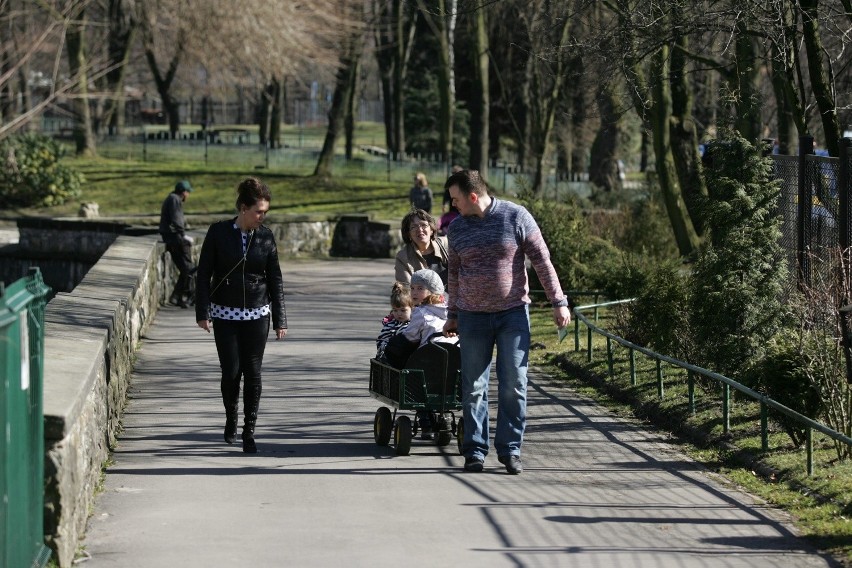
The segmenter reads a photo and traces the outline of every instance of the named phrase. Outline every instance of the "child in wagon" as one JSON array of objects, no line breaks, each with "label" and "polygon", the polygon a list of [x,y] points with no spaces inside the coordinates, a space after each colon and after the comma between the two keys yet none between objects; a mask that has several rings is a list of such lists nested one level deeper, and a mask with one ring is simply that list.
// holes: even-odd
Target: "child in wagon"
[{"label": "child in wagon", "polygon": [[390,339],[401,332],[408,326],[414,305],[409,287],[405,283],[399,282],[395,282],[392,288],[390,298],[391,311],[382,321],[382,328],[376,340],[377,350],[376,359],[382,360],[384,357],[385,350]]}]

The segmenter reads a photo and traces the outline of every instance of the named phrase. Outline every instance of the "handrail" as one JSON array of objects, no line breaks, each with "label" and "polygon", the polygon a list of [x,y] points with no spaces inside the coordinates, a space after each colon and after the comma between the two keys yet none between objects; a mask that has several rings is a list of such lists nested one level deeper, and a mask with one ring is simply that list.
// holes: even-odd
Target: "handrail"
[{"label": "handrail", "polygon": [[688,371],[689,409],[694,413],[694,375],[701,375],[723,384],[723,422],[724,432],[728,433],[730,429],[730,387],[759,402],[761,406],[761,428],[762,450],[768,451],[768,423],[767,408],[770,407],[806,426],[807,474],[813,475],[813,430],[817,430],[835,440],[852,447],[852,438],[834,430],[736,381],[718,373],[655,352],[647,348],[635,344],[593,324],[582,312],[593,309],[597,320],[598,309],[632,302],[636,299],[626,299],[575,307],[573,311],[575,316],[575,351],[580,351],[580,320],[586,325],[588,332],[587,344],[588,360],[592,361],[592,334],[595,332],[607,338],[607,350],[610,376],[613,374],[613,367],[611,342],[614,341],[629,349],[631,380],[635,385],[635,368],[634,351],[638,351],[657,361],[658,394],[661,399],[664,393],[662,374],[660,363],[664,362]]}]

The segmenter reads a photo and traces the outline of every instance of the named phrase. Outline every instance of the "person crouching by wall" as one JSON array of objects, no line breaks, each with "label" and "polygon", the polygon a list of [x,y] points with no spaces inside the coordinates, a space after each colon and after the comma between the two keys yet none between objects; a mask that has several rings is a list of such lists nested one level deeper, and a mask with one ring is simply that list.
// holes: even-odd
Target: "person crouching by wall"
[{"label": "person crouching by wall", "polygon": [[262,224],[270,206],[271,196],[270,189],[257,178],[249,177],[240,183],[237,189],[237,217],[211,224],[203,243],[198,266],[196,316],[198,326],[209,333],[212,327],[221,369],[221,390],[226,416],[224,440],[231,445],[236,439],[240,379],[243,378],[244,421],[242,435],[242,446],[245,453],[257,453],[254,435],[261,394],[261,366],[271,321],[277,340],[286,337],[287,324],[282,277],[274,235],[270,229]]}]

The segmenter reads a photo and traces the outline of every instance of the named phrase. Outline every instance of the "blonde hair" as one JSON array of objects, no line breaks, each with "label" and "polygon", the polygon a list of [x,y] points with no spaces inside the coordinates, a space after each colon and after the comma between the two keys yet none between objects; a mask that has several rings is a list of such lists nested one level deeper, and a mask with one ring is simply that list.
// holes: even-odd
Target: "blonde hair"
[{"label": "blonde hair", "polygon": [[393,308],[412,307],[415,306],[411,297],[410,287],[404,283],[398,281],[393,284],[390,297],[390,303]]},{"label": "blonde hair", "polygon": [[426,187],[428,186],[427,179],[424,173],[420,172],[418,172],[415,176],[415,184],[421,187]]},{"label": "blonde hair", "polygon": [[421,305],[425,305],[428,304],[433,305],[437,305],[443,303],[444,299],[443,294],[436,294],[432,293],[421,301]]}]

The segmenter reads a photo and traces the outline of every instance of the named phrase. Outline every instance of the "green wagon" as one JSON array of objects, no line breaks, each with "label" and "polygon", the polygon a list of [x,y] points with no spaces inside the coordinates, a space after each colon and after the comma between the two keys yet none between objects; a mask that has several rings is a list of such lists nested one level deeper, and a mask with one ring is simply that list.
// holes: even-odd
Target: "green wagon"
[{"label": "green wagon", "polygon": [[411,443],[419,428],[417,421],[398,411],[424,411],[431,414],[431,422],[435,441],[440,446],[449,445],[455,435],[460,454],[463,435],[463,420],[460,416],[456,422],[455,412],[461,410],[461,389],[459,348],[457,344],[443,343],[432,341],[416,350],[408,359],[404,368],[398,369],[376,359],[370,359],[370,394],[387,406],[381,406],[376,412],[374,420],[374,439],[379,446],[387,446],[393,436],[393,444],[397,455],[409,455]]}]

